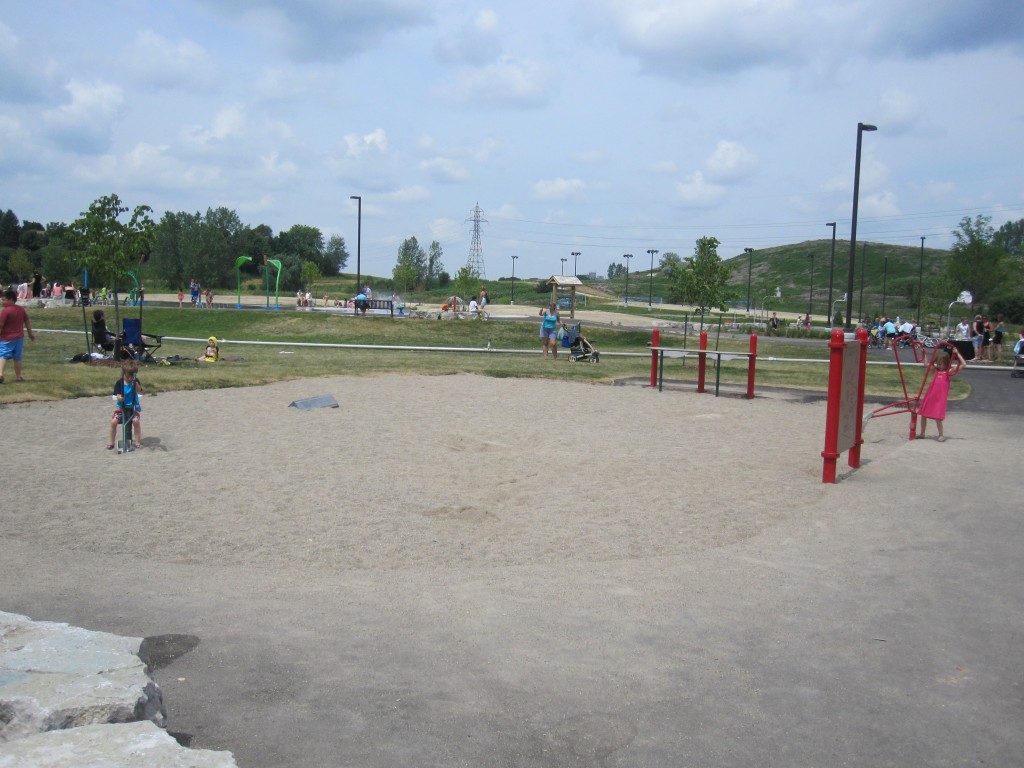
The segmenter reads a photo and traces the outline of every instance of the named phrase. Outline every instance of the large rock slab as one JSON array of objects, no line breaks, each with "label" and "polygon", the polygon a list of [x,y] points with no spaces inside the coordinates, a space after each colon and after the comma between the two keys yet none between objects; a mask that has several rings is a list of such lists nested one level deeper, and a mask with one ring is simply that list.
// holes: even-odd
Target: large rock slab
[{"label": "large rock slab", "polygon": [[119,723],[148,720],[159,726],[165,725],[166,713],[159,688],[149,676],[145,665],[138,655],[142,639],[91,631],[56,622],[35,622],[24,616],[0,611],[0,742],[12,741],[37,733],[101,723]]},{"label": "large rock slab", "polygon": [[238,768],[232,753],[184,748],[165,732],[149,721],[125,724],[94,725],[33,735],[19,740],[0,745],[0,768],[126,768],[137,768],[141,766],[165,768]]}]

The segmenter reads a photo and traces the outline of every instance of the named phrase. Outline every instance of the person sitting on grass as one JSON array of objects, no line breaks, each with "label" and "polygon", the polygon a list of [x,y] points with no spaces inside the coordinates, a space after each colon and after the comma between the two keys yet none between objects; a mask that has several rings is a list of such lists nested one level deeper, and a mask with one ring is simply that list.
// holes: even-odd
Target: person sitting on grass
[{"label": "person sitting on grass", "polygon": [[109,437],[109,441],[105,448],[110,449],[114,448],[116,434],[117,429],[122,427],[125,419],[131,419],[134,432],[133,442],[137,445],[142,445],[141,418],[141,404],[142,384],[136,377],[140,364],[135,360],[128,359],[122,363],[122,377],[115,383],[114,390],[115,410],[111,419]]},{"label": "person sitting on grass", "polygon": [[195,358],[196,362],[217,362],[219,359],[219,349],[217,337],[212,336],[208,338],[208,342],[204,354]]}]

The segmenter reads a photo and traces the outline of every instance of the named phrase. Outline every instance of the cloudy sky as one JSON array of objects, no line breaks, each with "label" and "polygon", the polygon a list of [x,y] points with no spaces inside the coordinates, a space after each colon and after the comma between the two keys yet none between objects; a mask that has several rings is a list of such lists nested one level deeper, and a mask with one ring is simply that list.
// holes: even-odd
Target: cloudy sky
[{"label": "cloudy sky", "polygon": [[644,268],[649,248],[691,255],[697,237],[714,235],[725,258],[756,248],[832,236],[825,222],[838,221],[838,238],[849,237],[857,122],[875,124],[879,131],[865,134],[858,239],[948,248],[951,231],[963,216],[989,215],[994,226],[1024,217],[1024,3],[990,0],[504,0],[476,4],[442,0],[112,0],[6,2],[0,30],[0,205],[30,221],[71,221],[96,198],[115,191],[128,205],[149,204],[158,213],[227,206],[249,224],[268,224],[275,232],[304,223],[344,237],[355,256],[357,211],[351,195],[362,195],[362,272],[389,275],[402,239],[439,240],[452,274],[468,260],[474,205],[484,210],[481,237],[486,277],[509,276],[514,253],[517,276],[554,274],[578,250],[578,272],[605,272],[609,263],[636,253],[633,269]]}]

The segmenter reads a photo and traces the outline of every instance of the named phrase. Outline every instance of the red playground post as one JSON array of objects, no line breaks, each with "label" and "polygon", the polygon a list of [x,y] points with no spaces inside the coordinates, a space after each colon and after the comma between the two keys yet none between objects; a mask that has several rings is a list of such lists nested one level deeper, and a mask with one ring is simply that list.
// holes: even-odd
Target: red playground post
[{"label": "red playground post", "polygon": [[[707,354],[699,354],[697,392],[702,394],[705,390],[706,362]],[[699,337],[699,349],[703,351],[707,349],[708,335],[706,330],[701,330]]]},{"label": "red playground post", "polygon": [[656,387],[658,383],[657,379],[659,355],[657,349],[660,343],[660,332],[658,328],[654,328],[652,332],[652,346],[651,359],[650,386],[652,389]]},{"label": "red playground post", "polygon": [[754,399],[754,390],[757,344],[757,334],[751,334],[749,344],[749,349],[750,355],[748,359],[748,369],[747,388],[746,399]]},{"label": "red playground post", "polygon": [[825,447],[821,454],[823,458],[823,483],[835,483],[838,457],[844,451],[849,450],[848,464],[852,469],[860,466],[860,448],[863,442],[863,412],[868,335],[866,329],[858,329],[855,342],[846,343],[842,329],[834,329],[829,342],[830,358],[825,437]]}]

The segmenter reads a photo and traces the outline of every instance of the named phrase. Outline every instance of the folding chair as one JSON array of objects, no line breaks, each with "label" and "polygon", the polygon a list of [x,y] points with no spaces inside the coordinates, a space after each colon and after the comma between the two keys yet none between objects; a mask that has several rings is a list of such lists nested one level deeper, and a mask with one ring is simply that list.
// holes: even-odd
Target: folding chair
[{"label": "folding chair", "polygon": [[162,336],[142,333],[141,326],[141,318],[123,318],[122,323],[124,338],[124,345],[133,358],[142,362],[156,362],[152,353],[162,346]]}]

